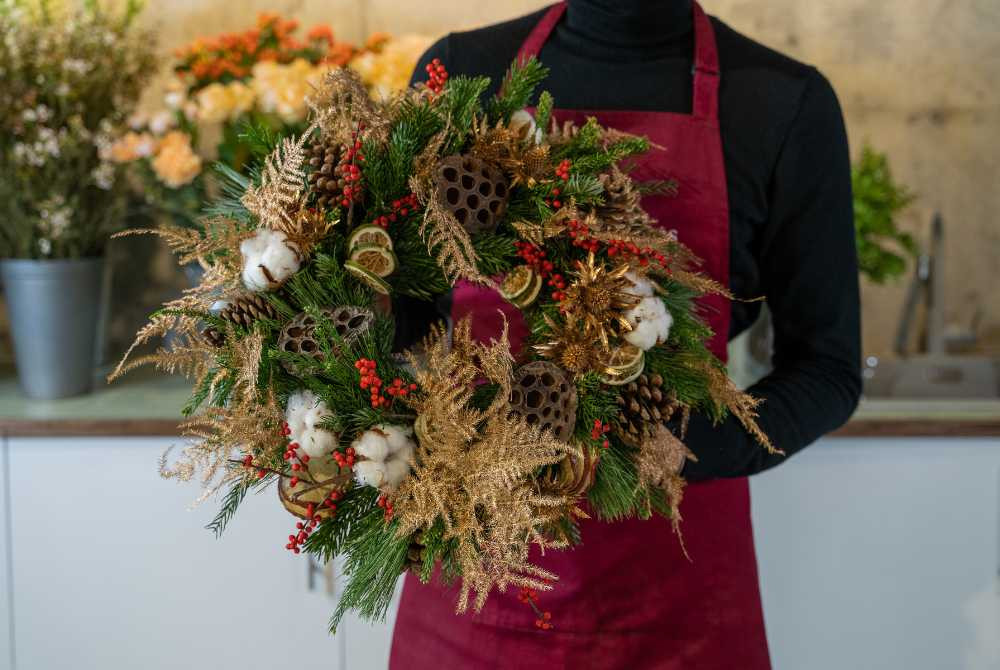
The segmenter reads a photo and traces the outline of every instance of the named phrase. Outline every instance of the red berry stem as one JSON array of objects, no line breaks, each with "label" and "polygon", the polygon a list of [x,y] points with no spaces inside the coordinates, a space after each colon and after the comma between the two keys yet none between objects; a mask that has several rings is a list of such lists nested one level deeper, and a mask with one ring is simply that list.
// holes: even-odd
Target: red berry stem
[{"label": "red berry stem", "polygon": [[551,612],[547,611],[543,611],[539,608],[537,599],[538,597],[537,592],[533,589],[521,587],[518,596],[518,600],[523,603],[528,604],[534,612],[536,617],[535,626],[542,630],[548,630],[552,628],[551,617]]},{"label": "red berry stem", "polygon": [[416,212],[419,208],[419,202],[415,194],[411,193],[402,198],[395,200],[391,203],[391,212],[386,215],[382,215],[375,218],[372,223],[383,228],[388,228],[389,224]]},{"label": "red berry stem", "polygon": [[436,95],[440,94],[444,88],[449,76],[445,67],[438,58],[435,58],[425,66],[425,70],[428,74],[427,88]]}]

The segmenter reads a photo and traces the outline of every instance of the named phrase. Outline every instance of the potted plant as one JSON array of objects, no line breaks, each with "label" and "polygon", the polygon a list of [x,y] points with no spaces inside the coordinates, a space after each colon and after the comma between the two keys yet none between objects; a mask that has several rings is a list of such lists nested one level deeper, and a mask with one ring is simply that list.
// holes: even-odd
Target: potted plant
[{"label": "potted plant", "polygon": [[134,25],[140,6],[138,0],[130,0],[117,12],[90,1],[79,5],[22,0],[0,4],[0,205],[0,271],[6,296],[18,371],[23,391],[35,398],[56,398],[86,392],[92,383],[106,242],[111,232],[125,225],[126,193],[120,169],[108,155],[116,129],[130,114],[155,64],[151,38]]}]

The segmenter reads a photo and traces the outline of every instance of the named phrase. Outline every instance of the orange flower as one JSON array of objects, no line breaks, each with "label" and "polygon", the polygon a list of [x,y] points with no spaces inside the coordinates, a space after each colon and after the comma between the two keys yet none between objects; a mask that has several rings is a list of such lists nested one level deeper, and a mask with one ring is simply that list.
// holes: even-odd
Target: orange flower
[{"label": "orange flower", "polygon": [[280,20],[280,16],[276,14],[267,12],[262,12],[258,14],[257,24],[259,28],[266,28]]},{"label": "orange flower", "polygon": [[379,51],[391,38],[391,34],[384,32],[375,32],[370,35],[365,44],[365,49]]},{"label": "orange flower", "polygon": [[307,39],[314,41],[325,41],[331,46],[334,42],[334,34],[329,25],[321,24],[312,27],[307,34]]},{"label": "orange flower", "polygon": [[172,188],[177,188],[191,182],[200,173],[202,163],[200,157],[195,154],[191,146],[189,137],[181,131],[171,131],[161,140],[156,158],[152,162],[152,166],[159,179]]},{"label": "orange flower", "polygon": [[349,43],[340,42],[331,46],[324,60],[326,63],[337,66],[344,66],[355,56],[355,48]]}]

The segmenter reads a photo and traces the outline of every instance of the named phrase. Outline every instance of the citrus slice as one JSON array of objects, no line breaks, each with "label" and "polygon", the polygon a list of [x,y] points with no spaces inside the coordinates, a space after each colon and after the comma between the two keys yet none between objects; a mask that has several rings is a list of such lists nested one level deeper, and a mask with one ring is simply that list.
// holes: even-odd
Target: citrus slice
[{"label": "citrus slice", "polygon": [[500,287],[500,293],[507,301],[512,301],[525,294],[532,285],[535,275],[531,267],[524,264],[513,269],[504,279]]},{"label": "citrus slice", "polygon": [[352,260],[347,260],[344,265],[345,270],[380,294],[387,295],[390,293],[390,285],[380,277]]},{"label": "citrus slice", "polygon": [[380,227],[375,225],[363,225],[352,232],[348,239],[348,249],[352,251],[362,245],[374,245],[389,249],[393,248],[392,238],[387,231]]},{"label": "citrus slice", "polygon": [[600,378],[602,382],[611,385],[623,385],[635,380],[642,372],[644,368],[644,352],[633,345],[625,345],[613,351]]},{"label": "citrus slice", "polygon": [[397,268],[397,260],[395,255],[390,249],[374,244],[364,244],[352,249],[349,259],[379,277],[387,277]]},{"label": "citrus slice", "polygon": [[511,301],[517,307],[524,309],[532,305],[538,297],[544,282],[542,276],[535,274],[530,285],[515,299]]}]

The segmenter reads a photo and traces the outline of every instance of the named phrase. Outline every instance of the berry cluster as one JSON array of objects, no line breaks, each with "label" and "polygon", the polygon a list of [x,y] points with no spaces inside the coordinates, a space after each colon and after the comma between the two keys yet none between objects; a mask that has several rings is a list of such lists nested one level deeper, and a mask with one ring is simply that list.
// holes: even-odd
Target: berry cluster
[{"label": "berry cluster", "polygon": [[554,268],[554,264],[548,260],[546,251],[529,242],[523,241],[517,241],[514,243],[517,251],[517,255],[538,274],[544,278],[548,277],[552,272]]},{"label": "berry cluster", "polygon": [[378,507],[383,508],[385,521],[390,521],[394,515],[394,511],[392,503],[388,499],[387,495],[383,492],[378,499],[377,504]]},{"label": "berry cluster", "polygon": [[562,207],[562,201],[559,199],[562,193],[562,191],[559,187],[555,187],[550,191],[551,197],[545,199],[546,204],[551,208],[558,209]]},{"label": "berry cluster", "polygon": [[349,145],[339,168],[342,173],[342,177],[345,183],[343,190],[343,198],[340,204],[345,207],[349,206],[351,202],[359,200],[362,194],[362,187],[361,183],[362,173],[357,163],[363,163],[366,157],[361,153],[362,143],[358,134],[364,129],[364,124],[359,122],[358,128],[352,134],[353,143]]},{"label": "berry cluster", "polygon": [[575,219],[567,222],[568,233],[573,245],[595,254],[600,252],[603,246],[609,258],[620,257],[624,260],[637,263],[643,267],[649,266],[654,261],[669,272],[667,256],[649,247],[641,248],[633,242],[617,239],[602,241],[592,237],[589,230],[585,224]]},{"label": "berry cluster", "polygon": [[[308,503],[306,514],[308,521],[297,522],[295,527],[298,532],[288,536],[288,542],[285,546],[286,549],[298,555],[303,545],[315,528],[319,525],[321,518],[317,511],[317,506],[312,503]],[[344,495],[339,491],[333,489],[318,506],[328,509],[331,517],[335,514],[337,507],[336,502]]]},{"label": "berry cluster", "polygon": [[373,220],[373,224],[387,229],[388,225],[397,221],[397,219],[402,218],[416,211],[419,206],[416,194],[410,194],[392,202],[392,212],[387,215],[382,215],[377,217]]},{"label": "berry cluster", "polygon": [[355,451],[353,447],[348,447],[344,452],[336,451],[332,452],[332,456],[337,463],[340,469],[344,470],[352,468],[356,459]]},{"label": "berry cluster", "polygon": [[[247,468],[254,468],[253,461],[253,457],[251,454],[247,454],[241,461],[243,466]],[[265,468],[261,468],[257,467],[256,470],[256,475],[258,479],[262,479],[268,474],[268,470]]]},{"label": "berry cluster", "polygon": [[416,383],[411,383],[407,385],[402,379],[397,377],[390,384],[385,391],[390,397],[404,397],[417,390],[418,387]]},{"label": "berry cluster", "polygon": [[591,434],[592,439],[601,443],[601,446],[605,449],[609,447],[609,441],[606,436],[610,431],[612,426],[608,423],[604,423],[599,419],[595,419]]},{"label": "berry cluster", "polygon": [[569,159],[563,159],[557,167],[556,166],[555,172],[556,176],[564,181],[569,181],[571,162]]},{"label": "berry cluster", "polygon": [[521,587],[518,596],[518,600],[523,603],[530,605],[536,615],[535,626],[542,630],[548,630],[552,628],[551,617],[551,612],[547,611],[541,611],[538,605],[537,596],[537,592],[533,589]]},{"label": "berry cluster", "polygon": [[438,58],[436,58],[424,67],[428,75],[427,88],[437,95],[441,93],[448,79],[448,73],[445,67]]},{"label": "berry cluster", "polygon": [[[291,442],[288,447],[283,456],[285,461],[289,462],[291,470],[297,473],[303,471],[308,472],[308,468],[307,464],[310,458],[308,454],[304,453],[296,453],[301,446],[296,442]],[[296,487],[300,481],[298,475],[293,475],[290,479],[289,483],[292,488]]]},{"label": "berry cluster", "polygon": [[575,219],[567,221],[568,234],[573,245],[595,254],[599,252],[602,246],[602,242],[591,237],[589,229],[585,224]]},{"label": "berry cluster", "polygon": [[398,377],[392,380],[389,385],[385,385],[383,380],[376,372],[377,363],[371,359],[360,358],[355,363],[355,368],[359,370],[360,376],[359,385],[361,389],[370,391],[371,406],[376,409],[389,406],[395,398],[407,396],[418,388],[415,383],[408,384]]}]

